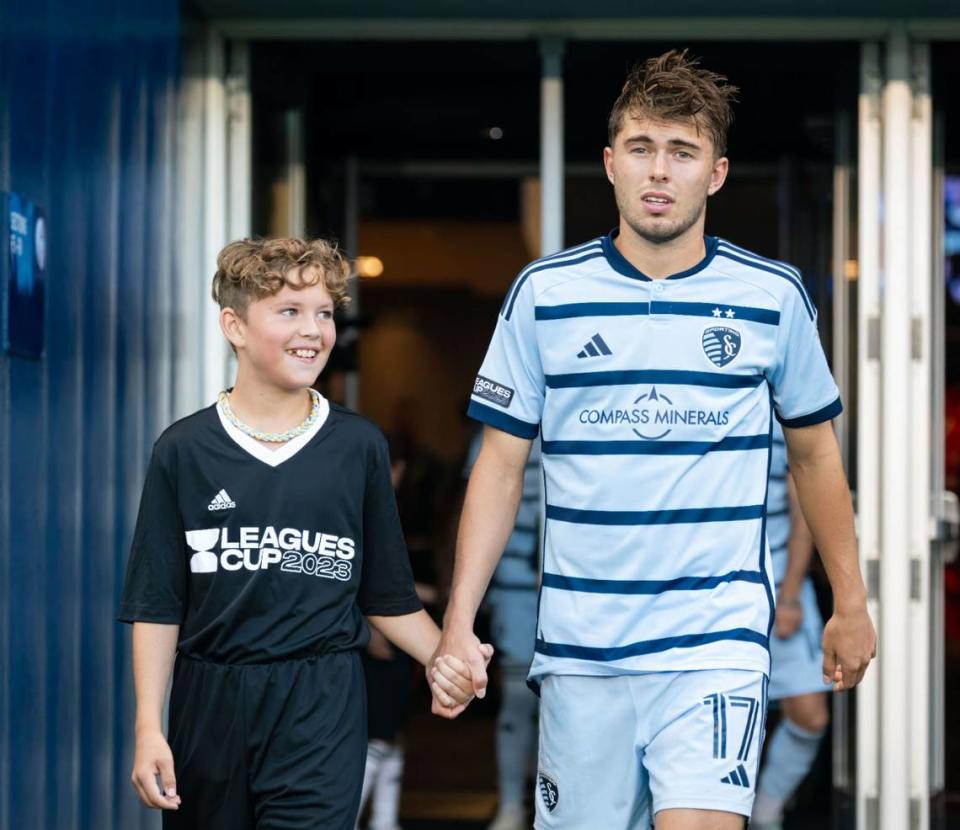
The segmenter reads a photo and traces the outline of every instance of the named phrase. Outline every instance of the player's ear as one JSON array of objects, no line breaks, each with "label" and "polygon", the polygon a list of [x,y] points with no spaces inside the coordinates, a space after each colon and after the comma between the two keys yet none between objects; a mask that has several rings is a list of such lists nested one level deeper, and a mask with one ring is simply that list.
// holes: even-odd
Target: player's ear
[{"label": "player's ear", "polygon": [[232,308],[226,307],[221,309],[219,317],[220,326],[223,333],[226,338],[235,349],[240,348],[244,345],[245,340],[244,333],[243,318]]},{"label": "player's ear", "polygon": [[721,157],[715,160],[711,175],[711,179],[708,191],[708,195],[713,195],[720,190],[724,183],[729,170],[729,161],[727,157]]},{"label": "player's ear", "polygon": [[615,184],[615,178],[613,168],[613,150],[609,145],[603,149],[603,162],[607,178],[611,184]]}]

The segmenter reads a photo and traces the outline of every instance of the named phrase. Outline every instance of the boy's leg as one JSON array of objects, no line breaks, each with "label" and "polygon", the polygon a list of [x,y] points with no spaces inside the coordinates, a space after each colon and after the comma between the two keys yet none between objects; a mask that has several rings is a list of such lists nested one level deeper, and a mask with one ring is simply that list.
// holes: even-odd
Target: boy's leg
[{"label": "boy's leg", "polygon": [[249,733],[250,777],[257,830],[354,830],[363,780],[367,743],[364,682],[358,654],[345,652],[246,668],[248,680],[245,689],[244,710]]},{"label": "boy's leg", "polygon": [[178,793],[182,799],[179,811],[163,811],[163,830],[253,830],[253,807],[249,792],[245,754],[245,738],[240,701],[241,669],[193,661],[177,657],[170,700],[169,743],[173,753]]},{"label": "boy's leg", "polygon": [[637,743],[637,716],[625,677],[549,676],[544,680],[541,691],[539,740],[540,752],[535,794],[537,830],[600,828],[607,830],[632,830],[649,827],[650,801],[648,782],[642,763],[642,752]]},{"label": "boy's leg", "polygon": [[397,830],[404,763],[404,753],[402,743],[387,744],[385,753],[381,760],[381,766],[374,784],[369,830]]},{"label": "boy's leg", "polygon": [[657,830],[742,830],[751,811],[766,712],[766,678],[760,671],[702,670],[630,677],[630,688],[638,711],[651,713],[643,730],[646,741],[644,763],[649,777]]}]

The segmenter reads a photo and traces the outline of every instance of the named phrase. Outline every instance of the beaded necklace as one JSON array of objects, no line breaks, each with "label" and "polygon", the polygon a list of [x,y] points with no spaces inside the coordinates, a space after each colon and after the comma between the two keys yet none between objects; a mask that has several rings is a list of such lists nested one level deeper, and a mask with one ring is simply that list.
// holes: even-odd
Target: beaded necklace
[{"label": "beaded necklace", "polygon": [[285,443],[303,434],[313,426],[320,416],[322,399],[321,395],[315,390],[311,388],[309,391],[312,401],[311,411],[305,420],[296,427],[281,433],[273,433],[257,430],[242,422],[230,407],[227,391],[221,391],[218,396],[218,406],[227,420],[240,431],[258,441],[268,443]]}]

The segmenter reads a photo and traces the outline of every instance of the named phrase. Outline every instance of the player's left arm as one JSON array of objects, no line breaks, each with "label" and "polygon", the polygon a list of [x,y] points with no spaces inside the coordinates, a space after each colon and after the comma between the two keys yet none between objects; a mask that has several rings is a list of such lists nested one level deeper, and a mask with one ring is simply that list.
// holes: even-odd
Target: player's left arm
[{"label": "player's left arm", "polygon": [[810,426],[784,429],[790,467],[801,508],[825,567],[834,595],[834,613],[824,629],[823,646],[824,655],[823,670],[825,683],[833,682],[835,691],[850,689],[860,682],[870,661],[876,654],[876,634],[866,608],[866,589],[860,571],[851,498],[838,446],[830,420]]},{"label": "player's left arm", "polygon": [[[414,613],[395,616],[366,616],[370,625],[382,634],[394,645],[407,653],[423,665],[427,666],[439,644],[441,635],[440,629],[426,611],[422,609]],[[431,689],[436,697],[448,710],[447,716],[454,717],[461,712],[473,697],[473,684],[469,666],[450,654],[438,659],[435,671],[431,673]],[[485,664],[489,663],[493,653],[493,646],[483,643],[479,648]]]}]

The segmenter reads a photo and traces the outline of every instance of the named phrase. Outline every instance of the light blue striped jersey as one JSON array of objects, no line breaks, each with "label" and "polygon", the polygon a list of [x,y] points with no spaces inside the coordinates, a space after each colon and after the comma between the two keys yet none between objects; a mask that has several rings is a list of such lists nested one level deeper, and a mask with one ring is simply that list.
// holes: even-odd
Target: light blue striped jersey
[{"label": "light blue striped jersey", "polygon": [[[490,586],[490,599],[496,603],[498,592],[535,592],[539,584],[539,536],[538,527],[540,507],[541,480],[540,461],[540,441],[534,441],[524,471],[523,490],[515,524],[494,574]],[[482,442],[482,432],[478,432],[471,441],[463,471],[464,478],[468,478],[479,454]]]},{"label": "light blue striped jersey", "polygon": [[532,680],[547,674],[605,674],[723,668],[769,671],[768,643],[774,612],[770,554],[766,539],[766,502],[774,413],[786,426],[799,427],[829,420],[842,409],[816,330],[816,313],[796,268],[764,258],[719,239],[706,237],[706,257],[693,268],[665,279],[650,280],[618,253],[612,234],[532,263],[518,276],[505,299],[489,349],[474,385],[469,415],[522,438],[541,434],[545,478],[546,524],[540,606]]},{"label": "light blue striped jersey", "polygon": [[768,491],[767,496],[767,535],[772,557],[773,576],[775,589],[778,588],[786,572],[788,561],[788,553],[787,546],[791,528],[789,498],[787,488],[788,463],[784,435],[779,423],[775,422],[772,440],[772,449]]}]

